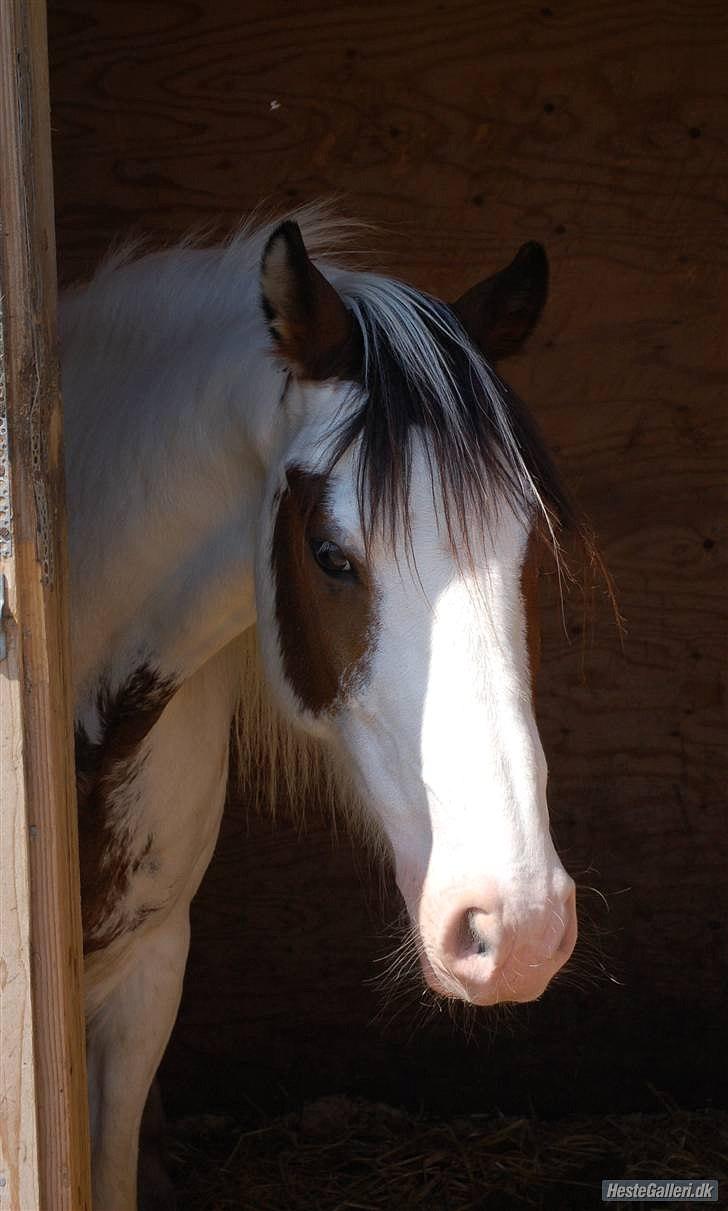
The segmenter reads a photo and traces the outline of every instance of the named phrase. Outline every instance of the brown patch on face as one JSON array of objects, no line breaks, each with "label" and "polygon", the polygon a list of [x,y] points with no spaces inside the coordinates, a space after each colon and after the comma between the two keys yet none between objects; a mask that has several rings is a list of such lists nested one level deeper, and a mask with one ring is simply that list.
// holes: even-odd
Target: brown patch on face
[{"label": "brown patch on face", "polygon": [[521,575],[521,592],[524,604],[526,617],[526,634],[531,684],[532,697],[535,703],[536,687],[536,678],[540,667],[541,651],[541,636],[539,602],[539,551],[540,539],[533,530],[529,539]]},{"label": "brown patch on face", "polygon": [[114,814],[115,801],[124,787],[132,784],[139,767],[139,748],[178,687],[172,679],[162,677],[146,664],[132,674],[113,695],[102,685],[98,691],[97,706],[101,734],[98,741],[92,742],[82,726],[76,727],[76,771],[79,819],[79,850],[82,900],[82,918],[85,953],[103,949],[122,932],[135,929],[155,906],[144,909],[132,920],[122,923],[114,912],[128,889],[130,878],[148,857],[153,846],[153,837],[147,836],[141,845],[135,845],[132,823]]},{"label": "brown patch on face", "polygon": [[335,525],[326,507],[326,476],[309,474],[295,465],[287,470],[288,486],[280,498],[273,539],[272,568],[275,581],[276,616],[286,677],[305,707],[315,714],[332,709],[354,679],[364,671],[375,618],[374,595],[364,565],[345,552],[352,565],[353,576],[329,577],[316,563],[310,544],[315,539],[337,540]]}]

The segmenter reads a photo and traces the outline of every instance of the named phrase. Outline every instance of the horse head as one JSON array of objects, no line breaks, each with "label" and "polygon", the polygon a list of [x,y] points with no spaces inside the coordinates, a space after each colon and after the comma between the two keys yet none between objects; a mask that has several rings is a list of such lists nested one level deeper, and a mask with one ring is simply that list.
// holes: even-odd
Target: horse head
[{"label": "horse head", "polygon": [[264,666],[275,700],[294,726],[336,752],[367,814],[389,846],[426,981],[438,992],[478,1004],[536,999],[570,956],[576,940],[575,892],[550,837],[546,792],[547,769],[534,715],[532,685],[538,651],[535,562],[539,535],[551,542],[570,512],[545,448],[526,412],[492,365],[519,348],[538,319],[546,296],[548,268],[541,246],[526,244],[509,267],[471,289],[451,307],[393,280],[313,264],[296,223],[288,220],[271,234],[262,260],[262,305],[282,368],[279,437],[271,458],[257,541],[257,620]]}]

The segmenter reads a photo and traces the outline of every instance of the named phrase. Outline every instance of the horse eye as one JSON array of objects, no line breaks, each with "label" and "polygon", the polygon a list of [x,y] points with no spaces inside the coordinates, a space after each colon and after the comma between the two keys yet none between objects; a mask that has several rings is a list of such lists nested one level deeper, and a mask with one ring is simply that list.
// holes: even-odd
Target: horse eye
[{"label": "horse eye", "polygon": [[314,557],[319,565],[326,574],[333,577],[345,576],[354,573],[351,564],[341,549],[334,543],[329,540],[312,540],[311,547]]}]

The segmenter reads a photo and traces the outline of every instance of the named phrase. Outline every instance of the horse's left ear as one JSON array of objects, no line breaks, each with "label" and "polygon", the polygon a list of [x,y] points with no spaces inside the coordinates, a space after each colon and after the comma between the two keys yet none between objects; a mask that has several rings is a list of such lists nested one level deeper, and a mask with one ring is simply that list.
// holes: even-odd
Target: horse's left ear
[{"label": "horse's left ear", "polygon": [[471,339],[490,361],[496,362],[519,351],[538,321],[547,297],[549,272],[548,261],[544,248],[539,243],[531,242],[522,246],[511,263],[495,275],[482,281],[467,291],[452,306]]},{"label": "horse's left ear", "polygon": [[301,377],[316,380],[345,376],[347,355],[352,341],[352,318],[340,295],[309,258],[298,224],[290,220],[282,223],[274,230],[265,247],[261,265],[262,306],[272,335],[286,364]]}]

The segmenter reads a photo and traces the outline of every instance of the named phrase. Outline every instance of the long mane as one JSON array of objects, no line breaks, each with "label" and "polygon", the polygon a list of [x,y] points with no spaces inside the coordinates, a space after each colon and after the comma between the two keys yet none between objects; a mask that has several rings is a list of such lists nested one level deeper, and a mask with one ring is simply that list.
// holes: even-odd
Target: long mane
[{"label": "long mane", "polygon": [[574,514],[541,436],[521,401],[475,348],[451,308],[399,281],[367,273],[347,273],[333,277],[358,326],[363,352],[363,389],[360,402],[339,421],[333,434],[332,461],[336,461],[350,446],[356,447],[359,506],[366,538],[379,526],[393,537],[400,521],[407,536],[411,529],[409,512],[413,439],[422,439],[433,481],[440,489],[446,533],[454,550],[469,542],[468,526],[473,520],[485,522],[503,498],[518,513],[536,513],[556,555],[559,529],[574,523]]}]

